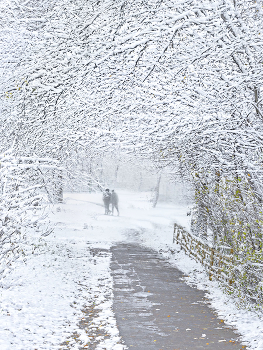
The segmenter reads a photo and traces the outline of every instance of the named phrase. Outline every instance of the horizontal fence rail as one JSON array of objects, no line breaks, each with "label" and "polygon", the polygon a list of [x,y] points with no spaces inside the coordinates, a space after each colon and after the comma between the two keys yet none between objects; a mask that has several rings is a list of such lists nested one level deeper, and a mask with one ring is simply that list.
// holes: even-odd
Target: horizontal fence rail
[{"label": "horizontal fence rail", "polygon": [[253,302],[259,304],[263,304],[263,263],[258,263],[248,262],[244,263],[235,256],[232,249],[230,250],[230,254],[223,254],[216,249],[211,247],[199,238],[195,237],[188,232],[181,226],[174,223],[173,243],[180,245],[182,249],[186,252],[186,254],[193,258],[204,266],[208,274],[210,280],[215,279],[221,282],[231,292],[235,291],[238,292],[239,296],[247,296]]}]

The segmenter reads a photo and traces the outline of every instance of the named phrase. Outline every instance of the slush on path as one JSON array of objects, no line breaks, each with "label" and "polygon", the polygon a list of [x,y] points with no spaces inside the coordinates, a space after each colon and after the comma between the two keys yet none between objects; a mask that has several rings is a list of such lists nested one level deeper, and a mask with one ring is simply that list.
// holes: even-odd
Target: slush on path
[{"label": "slush on path", "polygon": [[131,349],[144,350],[161,350],[211,349],[216,350],[227,349],[241,349],[242,345],[238,341],[238,335],[224,325],[223,321],[218,319],[214,312],[207,306],[203,292],[189,286],[181,279],[182,273],[159,256],[156,252],[133,243],[120,243],[111,248],[112,254],[112,260],[111,267],[114,280],[114,298],[113,309],[116,315],[119,331],[126,345]]}]

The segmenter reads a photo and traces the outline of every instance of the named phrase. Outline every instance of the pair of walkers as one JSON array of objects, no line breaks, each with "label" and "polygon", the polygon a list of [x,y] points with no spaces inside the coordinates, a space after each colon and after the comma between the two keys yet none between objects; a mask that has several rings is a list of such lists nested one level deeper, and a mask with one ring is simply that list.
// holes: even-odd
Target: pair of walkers
[{"label": "pair of walkers", "polygon": [[[103,193],[103,199],[105,210],[105,215],[109,215],[111,213],[113,216],[114,212],[115,207],[119,216],[118,201],[118,196],[113,189],[111,193],[109,189],[106,189]],[[110,204],[112,205],[111,209],[112,209],[110,212]]]}]

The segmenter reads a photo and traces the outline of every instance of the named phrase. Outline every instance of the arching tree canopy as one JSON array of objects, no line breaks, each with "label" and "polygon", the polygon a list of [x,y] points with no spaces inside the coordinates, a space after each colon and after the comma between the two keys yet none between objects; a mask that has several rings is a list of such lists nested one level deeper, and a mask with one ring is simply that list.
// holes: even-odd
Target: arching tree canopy
[{"label": "arching tree canopy", "polygon": [[95,166],[86,166],[86,172],[93,171],[107,152],[135,152],[137,157],[151,159],[159,170],[167,167],[189,179],[195,188],[197,207],[197,225],[199,232],[207,232],[207,225],[213,233],[215,242],[227,241],[230,246],[239,234],[244,242],[249,241],[253,250],[261,249],[262,203],[262,86],[262,35],[262,1],[233,0],[205,1],[179,1],[162,0],[146,1],[92,0],[88,2],[82,0],[50,1],[19,1],[9,0],[1,3],[1,112],[3,148],[15,140],[17,154],[33,155],[58,159],[69,173],[78,172],[84,158]]}]

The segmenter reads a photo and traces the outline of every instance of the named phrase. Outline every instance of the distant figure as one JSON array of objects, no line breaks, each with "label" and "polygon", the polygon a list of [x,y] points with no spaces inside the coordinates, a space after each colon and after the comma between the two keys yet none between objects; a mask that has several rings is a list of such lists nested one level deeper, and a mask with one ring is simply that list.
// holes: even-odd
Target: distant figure
[{"label": "distant figure", "polygon": [[118,195],[114,192],[116,191],[112,190],[111,196],[112,212],[112,216],[114,213],[114,208],[116,208],[118,215],[119,217],[118,201]]},{"label": "distant figure", "polygon": [[111,192],[110,194],[109,189],[106,189],[103,193],[103,199],[105,210],[105,215],[108,215],[110,212],[109,207],[111,200]]}]

